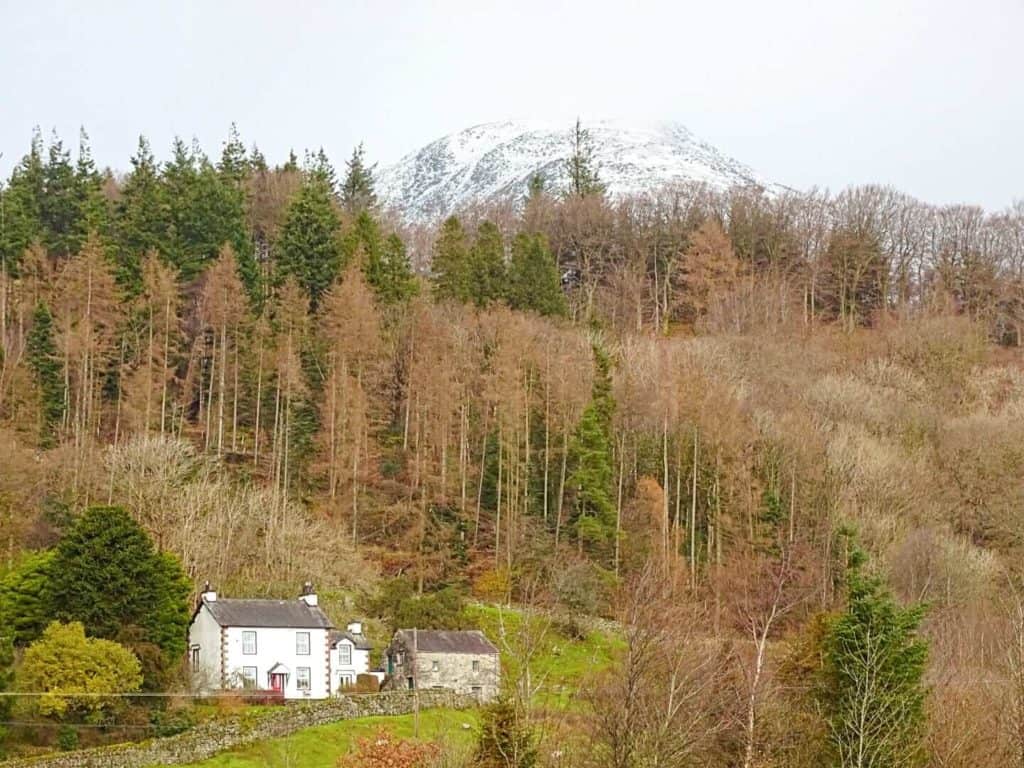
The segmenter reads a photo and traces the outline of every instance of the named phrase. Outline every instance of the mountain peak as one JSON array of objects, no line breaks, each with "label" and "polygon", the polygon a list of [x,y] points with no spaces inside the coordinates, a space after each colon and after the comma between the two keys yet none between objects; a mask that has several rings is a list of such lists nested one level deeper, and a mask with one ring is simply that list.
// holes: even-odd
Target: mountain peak
[{"label": "mountain peak", "polygon": [[[509,120],[476,125],[436,140],[381,171],[377,185],[380,198],[410,221],[427,222],[440,219],[469,204],[521,198],[532,175],[541,174],[552,191],[564,189],[567,183],[564,160],[568,157],[573,123],[538,120]],[[601,120],[584,123],[591,137],[599,173],[611,196],[618,197],[657,192],[661,188],[684,182],[703,182],[718,190],[736,186],[773,187],[745,165],[729,157],[692,134],[684,125],[670,121]]]}]

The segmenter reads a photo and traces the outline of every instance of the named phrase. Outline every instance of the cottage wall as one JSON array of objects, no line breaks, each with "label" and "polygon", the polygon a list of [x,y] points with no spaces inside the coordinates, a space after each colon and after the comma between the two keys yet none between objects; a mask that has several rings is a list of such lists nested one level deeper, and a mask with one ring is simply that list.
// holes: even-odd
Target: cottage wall
[{"label": "cottage wall", "polygon": [[[266,689],[270,687],[269,672],[277,664],[285,665],[288,671],[284,691],[285,699],[308,699],[323,698],[330,695],[328,668],[329,660],[328,631],[324,629],[249,627],[229,627],[224,630],[223,652],[227,687],[242,687],[243,667],[256,667],[257,688]],[[243,654],[242,634],[246,631],[255,631],[257,639],[257,653],[253,655]],[[297,655],[296,650],[296,632],[308,632],[310,636],[310,655]],[[310,691],[300,691],[297,686],[297,667],[310,667]]]},{"label": "cottage wall", "polygon": [[[208,692],[222,687],[221,646],[221,628],[204,604],[199,610],[189,629],[189,661],[195,660],[192,666],[192,683],[195,690]],[[194,648],[198,653],[193,656]]]},{"label": "cottage wall", "polygon": [[[331,651],[331,662],[332,692],[337,693],[343,690],[346,685],[354,685],[359,675],[369,673],[369,650],[362,650],[355,648],[353,643],[346,639],[341,639]],[[345,644],[351,648],[351,664],[341,664],[341,654],[337,647]]]},{"label": "cottage wall", "polygon": [[396,689],[410,688],[409,677],[413,677],[420,690],[446,689],[461,695],[471,695],[485,702],[498,697],[500,681],[500,664],[498,654],[440,653],[419,651],[414,660],[411,653],[402,654],[403,663],[394,665],[392,687]]}]

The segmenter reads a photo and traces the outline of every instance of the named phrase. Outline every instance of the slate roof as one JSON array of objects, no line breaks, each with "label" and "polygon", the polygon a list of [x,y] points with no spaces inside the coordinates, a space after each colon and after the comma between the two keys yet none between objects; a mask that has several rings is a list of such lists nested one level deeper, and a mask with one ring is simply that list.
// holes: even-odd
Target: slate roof
[{"label": "slate roof", "polygon": [[[497,654],[498,650],[480,630],[463,631],[432,630],[416,630],[416,650],[431,653],[474,654]],[[408,649],[413,649],[413,629],[401,629],[396,633],[395,641],[402,644]]]},{"label": "slate roof", "polygon": [[209,609],[214,619],[223,627],[248,627],[329,629],[333,628],[333,624],[319,607],[311,607],[301,600],[241,599],[219,598],[213,601],[203,600],[203,604]]},{"label": "slate roof", "polygon": [[339,631],[335,630],[330,632],[329,639],[332,648],[342,639],[347,639],[352,642],[354,647],[359,650],[371,650],[372,646],[364,634],[357,634],[347,631]]}]

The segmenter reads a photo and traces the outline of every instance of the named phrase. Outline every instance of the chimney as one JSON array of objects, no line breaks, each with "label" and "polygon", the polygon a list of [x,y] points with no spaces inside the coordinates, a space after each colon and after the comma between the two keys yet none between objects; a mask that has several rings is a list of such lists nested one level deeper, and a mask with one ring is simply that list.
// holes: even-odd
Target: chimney
[{"label": "chimney", "polygon": [[217,599],[217,593],[212,589],[209,581],[206,581],[200,596],[201,601],[208,602],[215,602]]},{"label": "chimney", "polygon": [[362,635],[362,622],[352,622],[347,625],[347,631],[354,635]]},{"label": "chimney", "polygon": [[318,607],[318,599],[311,582],[308,581],[304,583],[302,593],[300,598],[307,606],[314,607]]}]

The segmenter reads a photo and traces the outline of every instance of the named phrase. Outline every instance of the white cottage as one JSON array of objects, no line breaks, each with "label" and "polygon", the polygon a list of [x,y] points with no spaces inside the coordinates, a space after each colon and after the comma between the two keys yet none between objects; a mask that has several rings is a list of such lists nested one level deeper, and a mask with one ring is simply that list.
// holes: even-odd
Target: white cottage
[{"label": "white cottage", "polygon": [[270,691],[287,699],[322,699],[336,693],[368,670],[369,645],[361,633],[361,626],[353,624],[345,633],[336,632],[331,621],[318,606],[317,596],[308,582],[297,600],[222,599],[206,584],[189,628],[189,655],[195,688],[200,691],[247,688]]}]

